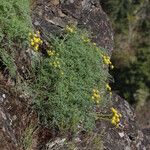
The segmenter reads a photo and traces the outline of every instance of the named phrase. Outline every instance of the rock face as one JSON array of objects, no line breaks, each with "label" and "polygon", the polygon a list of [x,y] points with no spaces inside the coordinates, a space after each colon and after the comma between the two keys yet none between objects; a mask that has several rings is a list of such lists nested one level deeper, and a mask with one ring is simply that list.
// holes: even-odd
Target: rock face
[{"label": "rock face", "polygon": [[[66,144],[66,137],[58,136],[57,134],[53,134],[51,129],[43,128],[38,124],[37,117],[32,110],[28,104],[26,99],[20,97],[20,94],[16,92],[13,88],[6,83],[3,78],[0,78],[0,150],[20,150],[24,149],[43,150],[49,149],[50,150],[57,150],[61,149],[67,150],[69,143]],[[103,11],[98,1],[96,0],[37,0],[32,2],[32,16],[33,24],[36,29],[41,31],[44,39],[46,39],[48,34],[54,34],[59,35],[64,27],[68,24],[74,24],[81,28],[85,28],[90,31],[92,40],[100,46],[108,49],[110,53],[113,49],[113,36],[111,27],[107,15]],[[123,100],[119,97],[115,96],[113,99],[113,106],[118,109],[123,116],[121,125],[122,124],[121,128],[117,129],[110,124],[106,121],[97,121],[97,125],[94,136],[98,133],[102,135],[98,141],[98,145],[92,144],[93,138],[86,136],[84,132],[80,134],[75,139],[76,143],[75,146],[72,146],[72,149],[87,150],[99,150],[103,149],[110,150],[143,150],[147,147],[143,145],[144,141],[144,136],[142,132],[136,126],[135,119],[135,115],[133,111],[127,102]],[[105,111],[110,111],[107,107]],[[38,127],[36,130],[36,125]]]},{"label": "rock face", "polygon": [[[136,116],[133,109],[128,103],[128,102],[124,100],[120,97],[116,95],[112,98],[113,103],[113,107],[118,109],[117,110],[122,114],[121,124],[120,128],[113,128],[109,126],[106,125],[106,134],[103,138],[104,144],[107,150],[128,150],[141,150],[148,149],[149,145],[144,145],[143,142],[145,142],[145,137],[142,132],[139,128],[136,123]],[[99,125],[99,129],[103,127],[104,126]]]},{"label": "rock face", "polygon": [[92,0],[67,0],[63,1],[55,0],[50,1],[44,0],[38,0],[33,3],[32,12],[33,23],[36,28],[37,29],[41,30],[44,34],[49,34],[51,33],[56,34],[60,34],[62,28],[63,28],[68,24],[72,24],[76,25],[81,28],[86,28],[91,34],[91,36],[92,40],[100,46],[105,48],[112,52],[113,48],[113,36],[111,27],[108,18],[104,12],[103,11],[98,1]]},{"label": "rock face", "polygon": [[21,96],[13,90],[12,91],[12,87],[11,87],[5,82],[0,81],[0,149],[3,150],[16,150],[14,149],[20,150],[22,146],[21,145],[24,131],[29,125],[32,121],[35,121],[34,117],[33,112],[29,106],[28,106],[26,101],[22,98],[18,97]]},{"label": "rock face", "polygon": [[[133,108],[131,108],[127,101],[124,100],[120,97],[116,95],[112,96],[113,101],[112,106],[118,110],[122,115],[121,123],[119,128],[117,128],[111,125],[110,122],[102,120],[98,120],[97,123],[95,130],[94,135],[90,137],[83,132],[82,134],[79,134],[76,138],[77,141],[75,145],[76,149],[81,150],[132,150],[149,150],[150,148],[150,143],[148,135],[144,135],[142,131],[140,130],[136,124],[136,116],[134,112]],[[61,138],[60,137],[46,144],[47,145],[48,150],[54,149],[52,150],[66,150],[67,148],[66,149],[65,137]],[[100,135],[99,143],[97,142],[92,142],[95,141],[95,140],[94,136],[96,137],[99,133]],[[105,111],[108,113],[110,108],[105,108]]]}]

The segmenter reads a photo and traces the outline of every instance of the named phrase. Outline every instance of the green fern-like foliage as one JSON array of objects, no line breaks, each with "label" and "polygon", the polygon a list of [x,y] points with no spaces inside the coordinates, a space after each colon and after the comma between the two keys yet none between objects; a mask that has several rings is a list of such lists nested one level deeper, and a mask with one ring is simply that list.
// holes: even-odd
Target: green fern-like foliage
[{"label": "green fern-like foliage", "polygon": [[[91,129],[95,126],[94,110],[94,106],[101,107],[101,104],[108,99],[105,89],[106,82],[108,81],[108,71],[103,62],[102,58],[101,53],[106,53],[106,51],[99,48],[89,42],[85,42],[82,38],[84,36],[88,36],[82,34],[81,30],[75,32],[67,34],[61,39],[55,37],[52,41],[51,47],[51,51],[55,49],[55,54],[51,56],[43,57],[39,57],[39,61],[35,66],[36,82],[32,85],[32,89],[34,89],[34,106],[38,113],[41,122],[46,125],[50,125],[58,127],[62,131],[70,129],[74,131],[78,129],[78,126],[83,126],[79,128]],[[96,104],[94,100],[92,100],[92,93],[93,89],[99,90],[100,98],[99,104]],[[59,61],[58,67],[54,62]]]},{"label": "green fern-like foliage", "polygon": [[0,6],[0,16],[1,36],[4,35],[12,40],[16,40],[25,39],[27,40],[27,37],[30,29],[31,23],[30,15],[29,12],[30,12],[29,1],[27,0],[22,1],[18,0],[8,0],[4,1],[1,1]]}]

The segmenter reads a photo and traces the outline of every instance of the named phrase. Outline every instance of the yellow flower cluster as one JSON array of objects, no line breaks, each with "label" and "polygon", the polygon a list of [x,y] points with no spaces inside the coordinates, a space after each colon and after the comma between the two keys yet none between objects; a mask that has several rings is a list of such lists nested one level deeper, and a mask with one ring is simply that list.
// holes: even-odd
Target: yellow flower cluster
[{"label": "yellow flower cluster", "polygon": [[51,56],[55,55],[55,51],[51,50],[48,50],[47,53],[50,57]]},{"label": "yellow flower cluster", "polygon": [[56,68],[60,68],[60,62],[59,61],[55,61],[51,63],[50,64],[50,65],[55,67]]},{"label": "yellow flower cluster", "polygon": [[92,100],[93,100],[98,104],[100,101],[100,94],[99,90],[95,89],[93,89]]},{"label": "yellow flower cluster", "polygon": [[47,52],[48,56],[51,56],[49,57],[54,56],[54,61],[49,63],[49,64],[55,68],[56,68],[60,69],[60,74],[63,75],[64,75],[64,73],[61,69],[60,60],[59,62],[57,55],[58,56],[59,56],[59,52],[58,54],[55,50],[48,50]]},{"label": "yellow flower cluster", "polygon": [[106,87],[107,91],[111,92],[110,93],[110,95],[112,95],[111,88],[109,84],[107,82]]},{"label": "yellow flower cluster", "polygon": [[110,68],[113,69],[114,67],[112,64],[111,60],[110,62],[110,57],[107,55],[103,55],[102,53],[102,56],[103,60],[106,65],[110,65]]},{"label": "yellow flower cluster", "polygon": [[69,26],[67,24],[66,28],[66,31],[71,33],[75,33],[75,26]]},{"label": "yellow flower cluster", "polygon": [[122,116],[116,109],[112,107],[111,110],[113,114],[112,118],[111,119],[111,123],[117,127],[119,127],[120,119]]},{"label": "yellow flower cluster", "polygon": [[97,46],[97,44],[95,43],[93,43],[93,46]]},{"label": "yellow flower cluster", "polygon": [[48,50],[47,52],[48,56],[55,56],[53,55],[59,56],[58,52],[57,54],[56,51],[52,50]]},{"label": "yellow flower cluster", "polygon": [[59,61],[58,60],[54,60],[56,61],[50,62],[51,67],[52,66],[54,66],[54,68],[56,68],[60,69],[60,74],[63,75],[64,75],[64,73],[61,69],[61,66]]},{"label": "yellow flower cluster", "polygon": [[106,84],[106,89],[109,91],[111,91],[111,88],[109,84]]},{"label": "yellow flower cluster", "polygon": [[38,51],[39,49],[39,45],[43,43],[43,42],[40,37],[40,33],[38,30],[37,32],[32,34],[33,33],[29,33],[30,41],[31,46],[33,47],[35,51]]},{"label": "yellow flower cluster", "polygon": [[89,37],[83,36],[80,38],[84,41],[82,42],[88,43],[92,41],[88,38]]}]

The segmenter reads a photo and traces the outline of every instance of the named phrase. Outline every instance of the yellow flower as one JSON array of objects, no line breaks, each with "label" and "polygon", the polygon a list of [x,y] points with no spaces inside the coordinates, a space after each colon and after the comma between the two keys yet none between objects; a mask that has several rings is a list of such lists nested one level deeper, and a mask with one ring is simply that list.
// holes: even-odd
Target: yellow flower
[{"label": "yellow flower", "polygon": [[110,57],[106,55],[102,55],[103,60],[106,65],[107,65],[111,64]]},{"label": "yellow flower", "polygon": [[31,34],[33,33],[29,33],[29,36],[33,35]]},{"label": "yellow flower", "polygon": [[120,122],[120,118],[118,117],[116,117],[116,123],[119,123]]},{"label": "yellow flower", "polygon": [[96,46],[96,43],[93,43],[94,46]]},{"label": "yellow flower", "polygon": [[76,30],[72,27],[69,27],[67,24],[66,29],[66,31],[72,33]]},{"label": "yellow flower", "polygon": [[39,43],[40,43],[40,38],[35,38],[34,36],[34,42]]},{"label": "yellow flower", "polygon": [[104,63],[107,65],[109,65],[109,60],[108,62],[105,58],[104,61]]},{"label": "yellow flower", "polygon": [[95,93],[94,94],[93,96],[97,99],[101,98],[100,97],[100,95]]},{"label": "yellow flower", "polygon": [[33,40],[31,43],[32,47],[34,44]]},{"label": "yellow flower", "polygon": [[116,125],[116,122],[114,117],[112,117],[111,122],[113,125]]},{"label": "yellow flower", "polygon": [[54,63],[54,67],[57,67],[57,64],[54,60],[53,65]]},{"label": "yellow flower", "polygon": [[106,84],[106,89],[109,91],[111,91],[111,86],[110,88],[109,84]]},{"label": "yellow flower", "polygon": [[93,92],[96,92],[95,88],[94,90],[93,88]]},{"label": "yellow flower", "polygon": [[109,67],[112,69],[114,69],[114,66],[112,65]]},{"label": "yellow flower", "polygon": [[53,56],[55,52],[50,50],[48,50],[47,53],[49,56]]},{"label": "yellow flower", "polygon": [[122,115],[123,114],[118,113],[120,114],[118,114],[121,119]]},{"label": "yellow flower", "polygon": [[40,45],[36,45],[35,48],[36,52],[38,50],[39,46]]},{"label": "yellow flower", "polygon": [[112,107],[111,110],[115,115],[117,112],[117,110],[116,109]]},{"label": "yellow flower", "polygon": [[55,62],[59,65],[61,63],[58,61]]},{"label": "yellow flower", "polygon": [[111,123],[117,127],[119,127],[120,119],[122,116],[116,109],[112,107],[111,110],[113,113],[113,115],[111,119]]},{"label": "yellow flower", "polygon": [[116,128],[119,128],[119,124],[116,124]]},{"label": "yellow flower", "polygon": [[88,37],[82,36],[81,39],[86,43],[92,42],[91,41]]},{"label": "yellow flower", "polygon": [[40,39],[39,43],[42,44],[44,42]]},{"label": "yellow flower", "polygon": [[95,99],[94,96],[90,97],[94,100]]},{"label": "yellow flower", "polygon": [[96,100],[96,102],[98,105],[100,101],[98,100]]},{"label": "yellow flower", "polygon": [[100,95],[98,90],[97,89],[93,89],[93,93],[91,99],[92,97],[92,101],[93,99],[98,105],[100,101]]},{"label": "yellow flower", "polygon": [[38,37],[38,35],[37,34],[33,34],[34,37]]},{"label": "yellow flower", "polygon": [[[32,47],[33,47],[35,51],[38,51],[39,47],[39,45],[43,43],[44,42],[40,39],[39,35],[40,37],[39,33],[40,34],[38,31],[37,32],[33,34],[31,33],[29,33],[30,39],[30,43]],[[36,35],[36,33],[37,33],[37,34]]]}]

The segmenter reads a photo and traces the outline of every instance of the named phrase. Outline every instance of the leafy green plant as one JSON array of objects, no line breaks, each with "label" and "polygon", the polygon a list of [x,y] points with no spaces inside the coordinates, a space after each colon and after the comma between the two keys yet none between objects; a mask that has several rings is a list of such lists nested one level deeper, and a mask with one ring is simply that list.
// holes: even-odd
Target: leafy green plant
[{"label": "leafy green plant", "polygon": [[5,68],[8,69],[10,76],[15,76],[18,65],[17,67],[16,63],[18,60],[18,56],[21,52],[22,51],[26,49],[28,45],[28,32],[32,30],[31,27],[31,22],[30,13],[29,0],[19,1],[21,0],[6,0],[0,2],[0,48],[0,60],[1,66],[4,66],[5,64]]},{"label": "leafy green plant", "polygon": [[5,1],[1,1],[0,6],[0,17],[1,35],[4,35],[8,38],[6,39],[10,38],[13,42],[15,39],[15,43],[18,39],[20,41],[22,38],[23,40],[25,39],[27,40],[28,35],[31,25],[30,13],[29,0],[19,1],[21,0],[7,0]]},{"label": "leafy green plant", "polygon": [[[65,131],[71,129],[72,131],[77,130],[80,128],[91,129],[93,128],[95,123],[94,110],[95,104],[97,107],[101,107],[101,104],[107,99],[111,96],[106,92],[106,88],[105,86],[108,81],[108,73],[107,66],[103,62],[101,53],[108,53],[103,49],[98,47],[90,42],[90,39],[87,38],[87,35],[82,33],[84,31],[77,30],[73,31],[72,29],[68,27],[68,33],[62,38],[55,37],[50,39],[50,44],[47,50],[47,56],[41,57],[39,53],[36,53],[35,57],[37,57],[33,59],[33,64],[35,72],[36,79],[31,88],[33,89],[34,97],[34,105],[37,112],[39,116],[40,122],[47,125],[58,127],[61,131]],[[100,100],[98,103],[94,100],[92,98],[93,89],[98,89],[100,96]]]}]

